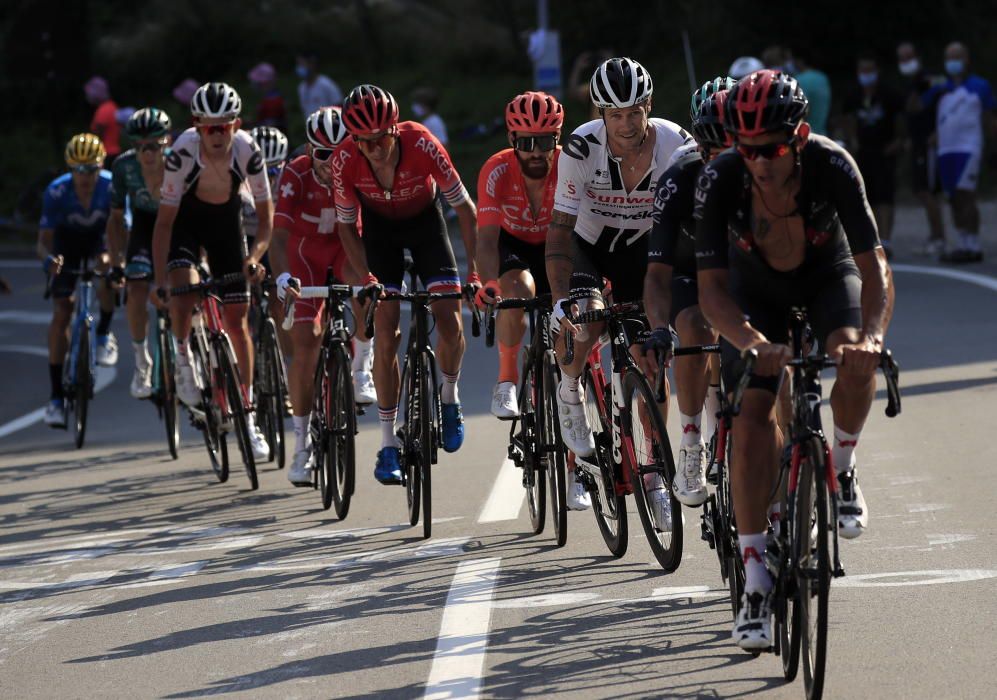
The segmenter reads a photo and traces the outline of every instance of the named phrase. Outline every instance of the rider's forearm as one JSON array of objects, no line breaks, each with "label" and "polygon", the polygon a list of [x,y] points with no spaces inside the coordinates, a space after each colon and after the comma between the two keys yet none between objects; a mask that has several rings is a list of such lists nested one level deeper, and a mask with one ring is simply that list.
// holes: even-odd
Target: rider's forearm
[{"label": "rider's forearm", "polygon": [[484,226],[478,230],[477,267],[484,282],[498,279],[499,263],[499,254],[498,250],[499,228],[495,226]]},{"label": "rider's forearm", "polygon": [[371,273],[369,268],[363,243],[360,237],[355,223],[348,223],[338,222],[337,229],[343,246],[350,263],[355,271],[363,277]]},{"label": "rider's forearm", "polygon": [[123,210],[112,210],[108,220],[106,235],[107,235],[108,249],[112,266],[123,261],[123,251],[126,246],[126,239],[127,235],[124,224]]},{"label": "rider's forearm", "polygon": [[257,202],[256,206],[257,218],[258,222],[256,234],[252,250],[248,252],[254,260],[260,260],[266,253],[270,246],[272,236],[273,224],[273,204],[269,199],[262,202]]},{"label": "rider's forearm", "polygon": [[39,259],[44,260],[48,258],[51,254],[54,235],[54,231],[51,229],[40,229],[38,236],[36,249]]},{"label": "rider's forearm", "polygon": [[570,280],[573,270],[573,259],[571,238],[576,217],[555,210],[548,231],[545,249],[545,264],[554,300],[568,297],[570,289]]},{"label": "rider's forearm", "polygon": [[477,241],[477,226],[476,211],[473,204],[469,201],[454,208],[457,214],[468,263],[468,275],[477,271],[476,255]]},{"label": "rider's forearm", "polygon": [[651,328],[663,328],[668,326],[670,319],[672,266],[659,263],[649,263],[646,271],[643,295],[645,310]]},{"label": "rider's forearm", "polygon": [[894,290],[891,282],[892,278],[882,250],[878,249],[855,258],[862,276],[861,302],[863,325],[862,331],[866,336],[880,338],[884,336],[892,314],[894,299]]},{"label": "rider's forearm", "polygon": [[700,290],[699,299],[701,310],[708,321],[724,338],[738,349],[742,351],[761,342],[768,342],[767,338],[750,324],[736,302],[727,290],[726,271],[710,270],[698,272],[698,281]]},{"label": "rider's forearm", "polygon": [[172,230],[172,225],[177,211],[175,207],[167,209],[164,205],[160,205],[160,209],[154,226],[152,247],[155,277],[157,287],[166,283],[166,273]]},{"label": "rider's forearm", "polygon": [[285,272],[289,272],[289,266],[287,252],[287,247],[289,236],[289,230],[279,227],[273,230],[272,240],[272,244],[269,249],[269,257],[272,270],[275,277]]}]

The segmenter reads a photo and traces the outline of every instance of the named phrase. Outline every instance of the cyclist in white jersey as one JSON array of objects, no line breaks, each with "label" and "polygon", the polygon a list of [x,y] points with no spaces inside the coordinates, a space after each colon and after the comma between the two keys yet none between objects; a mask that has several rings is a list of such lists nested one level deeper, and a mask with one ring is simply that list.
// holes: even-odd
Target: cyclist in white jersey
[{"label": "cyclist in white jersey", "polygon": [[[594,453],[594,441],[584,410],[578,382],[589,351],[602,332],[600,323],[578,328],[564,318],[574,305],[581,310],[602,307],[603,278],[610,280],[615,303],[641,299],[656,183],[674,152],[693,138],[672,121],[650,117],[653,87],[651,77],[641,64],[629,58],[612,58],[598,66],[590,82],[590,97],[602,116],[575,129],[565,144],[559,166],[553,214],[546,245],[546,266],[555,303],[552,327],[556,333],[562,326],[575,337],[575,360],[563,368],[558,394],[562,437],[567,447],[582,458]],[[570,473],[567,504],[575,510],[589,507],[589,496]],[[563,353],[563,339],[558,340],[559,353]]]}]

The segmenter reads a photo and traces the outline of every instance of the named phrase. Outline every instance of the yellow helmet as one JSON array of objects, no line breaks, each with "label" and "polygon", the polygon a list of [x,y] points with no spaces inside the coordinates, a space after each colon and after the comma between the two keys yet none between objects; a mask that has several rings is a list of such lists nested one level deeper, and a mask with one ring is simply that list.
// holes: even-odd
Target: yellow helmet
[{"label": "yellow helmet", "polygon": [[73,167],[87,165],[101,165],[106,157],[107,153],[101,140],[97,135],[90,133],[81,133],[72,137],[67,144],[65,150],[65,159],[68,166]]}]

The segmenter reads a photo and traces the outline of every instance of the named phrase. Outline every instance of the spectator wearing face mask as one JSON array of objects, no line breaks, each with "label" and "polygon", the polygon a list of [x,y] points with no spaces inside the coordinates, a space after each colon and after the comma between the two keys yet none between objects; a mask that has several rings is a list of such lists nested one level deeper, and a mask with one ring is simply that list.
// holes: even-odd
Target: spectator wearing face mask
[{"label": "spectator wearing face mask", "polygon": [[991,134],[991,138],[997,136],[997,121],[993,118],[997,104],[990,83],[981,77],[969,73],[969,51],[961,42],[953,42],[946,47],[944,55],[947,81],[926,93],[922,101],[927,108],[937,100],[936,108],[939,177],[943,189],[949,197],[955,230],[956,244],[953,250],[943,256],[943,260],[957,263],[982,261],[983,253],[979,238],[980,217],[976,199],[976,192],[984,145],[984,125]]},{"label": "spectator wearing face mask", "polygon": [[411,101],[411,108],[416,120],[424,125],[444,146],[448,146],[448,135],[446,126],[442,118],[437,114],[438,96],[436,92],[430,88],[419,88],[412,92]]},{"label": "spectator wearing face mask", "polygon": [[901,97],[881,83],[877,58],[870,54],[860,56],[856,64],[857,88],[844,104],[845,126],[849,148],[854,155],[862,175],[868,200],[873,209],[881,241],[888,257],[893,257],[890,242],[893,227],[896,159],[903,142],[901,120],[903,109]]},{"label": "spectator wearing face mask", "polygon": [[925,105],[922,100],[932,87],[944,81],[940,76],[929,75],[922,65],[917,50],[911,42],[902,42],[897,48],[898,68],[905,91],[905,120],[910,153],[911,183],[912,191],[924,207],[929,226],[930,234],[923,248],[918,249],[918,253],[937,258],[944,250],[945,237],[942,213],[936,194],[940,191],[937,175],[937,156],[934,135],[936,124],[936,104]]},{"label": "spectator wearing face mask", "polygon": [[326,106],[341,106],[343,99],[342,91],[334,81],[324,74],[319,74],[317,69],[318,58],[315,53],[309,52],[297,56],[296,73],[301,80],[298,87],[298,92],[302,113],[307,116]]}]

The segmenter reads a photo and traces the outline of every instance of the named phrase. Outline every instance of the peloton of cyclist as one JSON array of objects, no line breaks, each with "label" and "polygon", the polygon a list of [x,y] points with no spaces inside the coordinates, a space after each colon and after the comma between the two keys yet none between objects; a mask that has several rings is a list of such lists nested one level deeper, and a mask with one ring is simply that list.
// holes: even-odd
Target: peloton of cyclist
[{"label": "peloton of cyclist", "polygon": [[[486,282],[477,295],[480,304],[495,303],[496,297],[529,298],[550,292],[544,257],[546,240],[557,182],[558,142],[564,118],[563,108],[555,98],[545,93],[530,91],[514,97],[506,106],[505,115],[509,142],[512,147],[496,153],[482,166],[478,181],[478,265]],[[526,327],[525,313],[519,309],[507,309],[498,313],[497,332],[499,355],[499,373],[492,399],[491,411],[497,418],[511,418],[518,415],[517,385],[519,351]]]},{"label": "peloton of cyclist", "polygon": [[741,79],[727,95],[724,124],[734,139],[735,150],[727,151],[702,168],[695,197],[696,249],[700,302],[703,313],[724,339],[723,372],[730,387],[742,371],[741,353],[751,348],[758,353],[757,363],[739,415],[733,421],[732,489],[746,578],[744,598],[733,629],[733,640],[745,649],[758,650],[771,646],[771,579],[764,564],[770,508],[783,441],[776,419],[776,397],[791,351],[786,342],[790,308],[805,307],[819,345],[840,362],[830,399],[834,425],[832,460],[838,473],[838,529],[843,538],[859,537],[868,523],[868,510],[856,478],[854,450],[875,394],[875,375],[894,301],[892,279],[858,169],[851,155],[828,138],[811,133],[806,120],[809,102],[794,78],[781,72],[763,69]]}]

